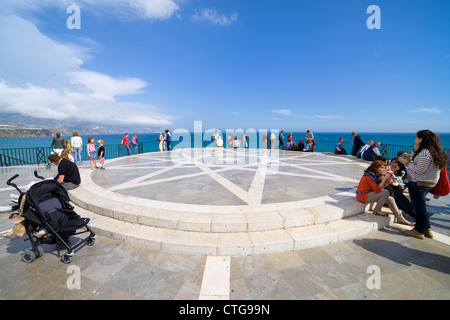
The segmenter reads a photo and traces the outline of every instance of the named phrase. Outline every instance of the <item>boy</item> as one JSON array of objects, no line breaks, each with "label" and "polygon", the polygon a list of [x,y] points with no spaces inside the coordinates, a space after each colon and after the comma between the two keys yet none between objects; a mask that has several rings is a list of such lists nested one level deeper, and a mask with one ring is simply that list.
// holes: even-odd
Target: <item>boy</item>
[{"label": "boy", "polygon": [[101,138],[98,142],[99,146],[97,150],[97,153],[101,166],[100,170],[104,170],[105,169],[105,165],[104,163],[105,159],[104,158],[105,154],[105,150],[103,145],[104,143],[104,142]]}]

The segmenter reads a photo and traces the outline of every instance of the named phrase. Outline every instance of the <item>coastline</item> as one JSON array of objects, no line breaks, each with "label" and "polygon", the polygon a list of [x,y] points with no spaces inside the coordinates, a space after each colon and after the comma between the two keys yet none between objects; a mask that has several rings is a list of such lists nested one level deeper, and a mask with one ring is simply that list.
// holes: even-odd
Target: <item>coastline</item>
[{"label": "coastline", "polygon": [[[365,143],[370,140],[379,141],[383,144],[401,145],[408,146],[413,146],[414,142],[415,132],[407,133],[403,133],[369,132],[357,132]],[[0,148],[15,148],[38,147],[49,147],[53,139],[53,136],[41,136],[37,137],[0,137]],[[338,141],[340,137],[343,137],[345,142],[350,143],[352,139],[351,132],[313,132],[315,139],[319,141],[329,142]],[[96,141],[100,138],[104,140],[106,145],[120,144],[123,134],[93,134]],[[139,141],[156,141],[158,138],[158,133],[136,133],[138,137]],[[440,136],[443,148],[446,149],[450,148],[450,133],[436,133]],[[305,139],[305,132],[292,132],[296,141]],[[262,141],[262,135],[257,132],[249,133],[250,139],[257,137]],[[203,141],[210,141],[209,133],[202,132]],[[225,142],[227,137],[227,132],[221,131]],[[85,142],[90,135],[80,135]],[[194,141],[194,133],[191,132],[191,141]],[[243,132],[236,130],[236,134],[240,136]],[[176,136],[172,132],[174,141],[178,140]],[[290,132],[285,130],[285,139]],[[64,138],[71,138],[71,136],[64,136]]]}]

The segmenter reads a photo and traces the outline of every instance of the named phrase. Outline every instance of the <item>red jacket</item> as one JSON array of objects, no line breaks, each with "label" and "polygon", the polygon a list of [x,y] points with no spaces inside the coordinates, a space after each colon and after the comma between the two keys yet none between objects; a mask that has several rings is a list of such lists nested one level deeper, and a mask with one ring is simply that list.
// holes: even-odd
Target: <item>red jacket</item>
[{"label": "red jacket", "polygon": [[358,186],[356,196],[357,200],[363,203],[366,203],[367,195],[370,191],[373,191],[377,193],[381,192],[383,189],[374,181],[368,175],[364,175],[361,179]]}]

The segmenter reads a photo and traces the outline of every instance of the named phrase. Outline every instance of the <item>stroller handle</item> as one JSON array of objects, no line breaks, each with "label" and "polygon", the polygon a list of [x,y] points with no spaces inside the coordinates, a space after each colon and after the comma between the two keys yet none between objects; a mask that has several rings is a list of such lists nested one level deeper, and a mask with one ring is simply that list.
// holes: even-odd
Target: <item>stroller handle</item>
[{"label": "stroller handle", "polygon": [[19,174],[17,174],[15,175],[8,180],[7,180],[6,184],[12,186],[13,186],[16,185],[11,182],[18,177],[19,177]]},{"label": "stroller handle", "polygon": [[16,174],[7,181],[6,184],[13,187],[21,194],[23,193],[18,187],[15,183],[11,182],[18,177],[19,177],[19,174]]},{"label": "stroller handle", "polygon": [[36,178],[38,178],[42,180],[45,180],[45,177],[38,175],[38,174],[37,170],[34,170],[34,174]]}]

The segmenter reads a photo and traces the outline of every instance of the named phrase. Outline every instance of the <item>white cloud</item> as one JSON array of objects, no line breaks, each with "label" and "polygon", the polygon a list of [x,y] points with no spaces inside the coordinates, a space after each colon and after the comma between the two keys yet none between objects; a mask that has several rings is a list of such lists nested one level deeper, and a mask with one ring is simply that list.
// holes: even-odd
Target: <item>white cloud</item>
[{"label": "white cloud", "polygon": [[338,115],[314,115],[311,117],[321,119],[338,119],[343,118],[342,116]]},{"label": "white cloud", "polygon": [[215,8],[210,8],[212,9],[203,9],[199,11],[197,9],[194,14],[193,16],[192,14],[191,20],[195,22],[208,22],[214,25],[225,26],[231,25],[233,23],[237,21],[238,16],[236,12],[235,12],[229,16],[219,14]]},{"label": "white cloud", "polygon": [[271,110],[271,112],[279,114],[286,116],[290,116],[293,115],[292,110],[288,109],[279,109],[277,110]]},{"label": "white cloud", "polygon": [[442,112],[439,109],[435,108],[419,108],[418,111],[428,113],[438,114]]},{"label": "white cloud", "polygon": [[53,88],[45,88],[33,85],[28,85],[25,87],[14,87],[7,85],[4,80],[0,84],[0,109],[2,112],[17,113],[38,118],[47,119],[54,119],[65,120],[69,119],[90,121],[114,124],[122,123],[144,125],[153,125],[155,126],[172,124],[169,117],[160,112],[157,107],[147,104],[123,102],[112,102],[89,95],[69,90],[70,89],[60,90]]},{"label": "white cloud", "polygon": [[12,12],[37,11],[44,10],[49,7],[58,7],[64,9],[73,4],[77,4],[82,11],[88,10],[92,13],[111,13],[121,18],[125,16],[129,18],[148,19],[169,19],[179,8],[175,0],[116,0],[112,1],[108,0],[76,0],[78,1],[69,0],[2,0],[2,5],[7,11]]},{"label": "white cloud", "polygon": [[80,47],[76,45],[59,43],[41,33],[38,28],[30,22],[15,16],[0,16],[0,83],[0,111],[47,119],[98,121],[104,123],[115,124],[120,123],[150,125],[170,125],[172,117],[150,104],[133,103],[121,101],[116,101],[116,97],[139,94],[148,84],[142,79],[130,77],[115,78],[110,75],[89,70],[83,69],[84,61],[89,58],[89,49]]},{"label": "white cloud", "polygon": [[77,45],[68,45],[59,43],[42,34],[32,23],[16,16],[0,16],[0,62],[0,78],[6,79],[11,83],[19,85],[24,85],[28,83],[38,83],[44,86],[60,85],[65,81],[64,76],[67,71],[80,69],[80,67],[89,56],[87,49],[81,47]]},{"label": "white cloud", "polygon": [[69,72],[68,75],[71,79],[72,83],[77,83],[82,84],[94,92],[90,95],[96,98],[108,101],[114,101],[116,96],[129,95],[140,93],[143,88],[147,86],[146,82],[137,78],[132,78],[116,79],[105,74],[84,70],[81,71]]}]

